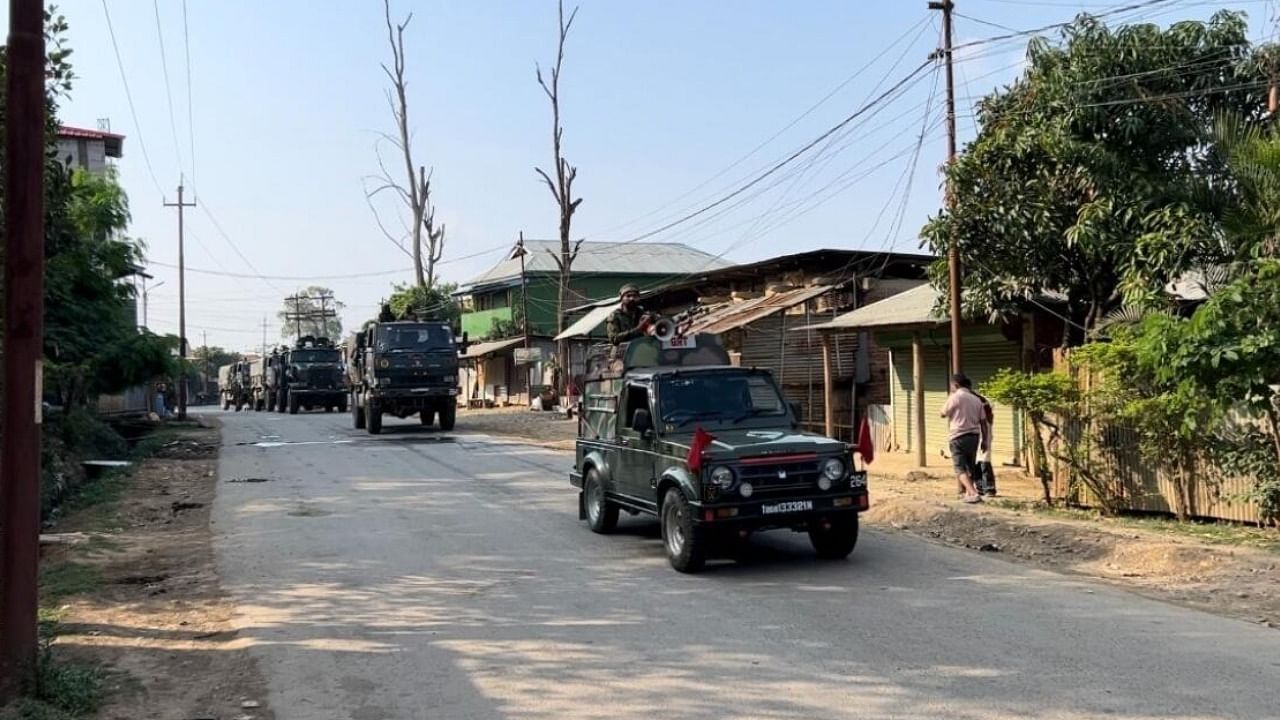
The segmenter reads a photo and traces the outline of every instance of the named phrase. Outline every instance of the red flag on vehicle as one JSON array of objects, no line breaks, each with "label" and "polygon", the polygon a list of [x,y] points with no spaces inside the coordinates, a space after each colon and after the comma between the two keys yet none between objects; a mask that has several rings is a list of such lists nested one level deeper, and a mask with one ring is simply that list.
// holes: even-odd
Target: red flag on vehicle
[{"label": "red flag on vehicle", "polygon": [[707,446],[715,439],[713,435],[704,431],[699,425],[694,434],[686,461],[690,470],[695,473],[700,472],[702,461],[702,456]]},{"label": "red flag on vehicle", "polygon": [[857,452],[862,456],[864,463],[871,463],[874,458],[874,443],[868,419],[864,417],[860,424],[858,441],[856,447]]}]

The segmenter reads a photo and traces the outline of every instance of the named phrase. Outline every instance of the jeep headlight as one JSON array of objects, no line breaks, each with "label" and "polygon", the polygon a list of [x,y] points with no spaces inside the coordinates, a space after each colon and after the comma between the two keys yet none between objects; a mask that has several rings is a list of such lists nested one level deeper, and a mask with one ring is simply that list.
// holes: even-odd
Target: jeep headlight
[{"label": "jeep headlight", "polygon": [[712,468],[710,474],[710,479],[714,484],[723,489],[727,489],[733,484],[734,478],[734,473],[729,467],[722,465]]},{"label": "jeep headlight", "polygon": [[835,458],[829,458],[823,463],[822,468],[821,479],[827,480],[827,486],[821,489],[829,489],[830,483],[843,478],[845,471],[845,466],[841,459]]},{"label": "jeep headlight", "polygon": [[743,498],[750,498],[755,490],[750,482],[742,482],[739,487],[739,492]]}]

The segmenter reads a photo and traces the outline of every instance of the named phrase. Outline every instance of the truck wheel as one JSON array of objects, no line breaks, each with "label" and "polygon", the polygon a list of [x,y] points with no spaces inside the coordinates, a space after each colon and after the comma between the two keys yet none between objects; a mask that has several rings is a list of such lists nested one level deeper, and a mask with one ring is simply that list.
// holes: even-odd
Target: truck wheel
[{"label": "truck wheel", "polygon": [[223,410],[230,410],[231,406],[231,401],[229,400],[224,399],[223,404]]},{"label": "truck wheel", "polygon": [[333,406],[327,405],[323,408],[325,413],[329,413],[333,412],[334,408]]},{"label": "truck wheel", "polygon": [[289,414],[298,414],[299,410],[300,400],[298,396],[291,393],[288,394],[288,410]]},{"label": "truck wheel", "polygon": [[347,412],[348,408],[348,399],[344,394],[339,400],[337,406],[337,410],[339,413],[343,413]]},{"label": "truck wheel", "polygon": [[618,506],[606,500],[604,490],[596,470],[592,467],[586,474],[584,485],[584,502],[587,520],[590,528],[594,533],[605,534],[612,532],[616,527],[619,517],[619,510]]},{"label": "truck wheel", "polygon": [[700,571],[705,565],[708,540],[704,531],[695,524],[691,508],[680,490],[671,487],[666,493],[661,512],[661,534],[670,564],[676,570],[683,573],[695,573]]},{"label": "truck wheel", "polygon": [[808,532],[811,543],[819,558],[832,560],[846,558],[855,548],[858,536],[859,526],[858,515],[850,513],[846,516],[840,517],[829,522],[829,527],[825,528],[819,525],[812,526]]},{"label": "truck wheel", "polygon": [[359,430],[365,428],[365,416],[358,400],[358,396],[353,395],[353,401],[351,406],[351,410],[353,421],[353,428]]},{"label": "truck wheel", "polygon": [[272,393],[267,395],[265,400],[267,412],[275,412],[275,395]]},{"label": "truck wheel", "polygon": [[382,429],[382,412],[380,407],[372,400],[367,400],[365,404],[365,423],[367,432],[372,435],[380,434]]},{"label": "truck wheel", "polygon": [[439,410],[439,421],[440,429],[444,431],[451,431],[455,428],[456,420],[457,408],[456,404],[450,403]]},{"label": "truck wheel", "polygon": [[434,424],[436,414],[434,410],[428,409],[422,409],[419,414],[421,426],[430,426]]},{"label": "truck wheel", "polygon": [[287,391],[282,390],[277,393],[276,402],[277,412],[286,412],[287,406]]}]

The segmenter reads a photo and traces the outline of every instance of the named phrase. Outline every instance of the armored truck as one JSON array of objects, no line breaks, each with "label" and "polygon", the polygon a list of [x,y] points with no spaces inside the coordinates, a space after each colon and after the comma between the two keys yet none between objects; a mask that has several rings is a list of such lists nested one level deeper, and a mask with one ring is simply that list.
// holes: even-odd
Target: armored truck
[{"label": "armored truck", "polygon": [[286,410],[291,414],[296,414],[301,410],[322,408],[327,412],[346,412],[348,405],[348,394],[344,369],[340,350],[326,337],[304,336],[296,342],[295,346],[275,355],[273,366],[279,369],[273,383],[276,396],[275,408],[280,411]]},{"label": "armored truck", "polygon": [[418,413],[422,425],[431,426],[438,419],[440,429],[448,431],[455,427],[458,393],[459,345],[449,324],[442,321],[369,322],[348,347],[350,380],[352,388],[352,416],[354,428],[377,434],[381,432],[383,414],[389,414],[402,419]]},{"label": "armored truck", "polygon": [[679,572],[698,572],[715,550],[736,546],[754,532],[777,528],[805,532],[820,558],[844,558],[856,547],[860,512],[869,508],[866,472],[855,470],[851,449],[846,443],[801,430],[797,408],[787,402],[769,370],[734,366],[713,335],[661,339],[646,337],[631,341],[616,357],[597,353],[589,362],[571,482],[578,490],[579,515],[595,533],[608,533],[616,527],[621,511],[658,517],[668,562]]}]

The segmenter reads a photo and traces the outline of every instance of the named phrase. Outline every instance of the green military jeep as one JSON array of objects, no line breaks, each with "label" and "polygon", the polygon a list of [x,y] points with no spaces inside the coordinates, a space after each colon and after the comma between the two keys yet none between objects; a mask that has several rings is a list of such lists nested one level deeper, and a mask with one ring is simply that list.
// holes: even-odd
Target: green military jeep
[{"label": "green military jeep", "polygon": [[[753,531],[781,528],[807,532],[820,558],[845,558],[855,547],[859,528],[858,513],[870,506],[865,472],[854,471],[850,447],[843,442],[800,430],[796,409],[786,403],[770,371],[732,366],[726,353],[711,335],[669,339],[642,338],[627,345],[620,360],[594,356],[586,378],[571,484],[579,489],[579,515],[598,534],[615,528],[620,511],[657,516],[669,561],[678,572],[700,571],[713,548],[745,538]],[[712,437],[694,457],[700,429]]]}]

